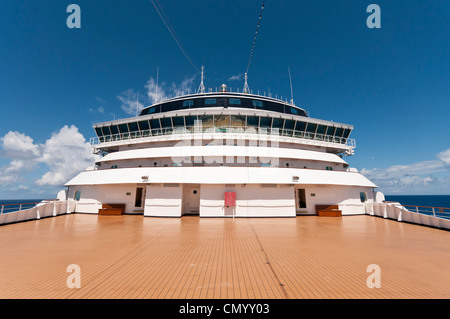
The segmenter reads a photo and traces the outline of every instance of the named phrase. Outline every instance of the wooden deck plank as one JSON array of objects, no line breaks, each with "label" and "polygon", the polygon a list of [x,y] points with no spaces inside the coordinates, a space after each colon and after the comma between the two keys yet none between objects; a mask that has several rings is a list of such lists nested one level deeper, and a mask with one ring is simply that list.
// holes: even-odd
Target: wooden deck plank
[{"label": "wooden deck plank", "polygon": [[[403,223],[371,216],[344,216],[340,218],[321,218],[317,216],[300,216],[296,218],[216,219],[204,219],[190,216],[179,219],[151,218],[140,216],[106,216],[71,214],[41,220],[9,225],[0,226],[0,298],[116,298],[213,299],[350,298],[419,298],[446,299],[450,297],[450,249],[447,244],[450,237],[450,232],[433,228]],[[81,268],[81,289],[68,289],[65,283],[69,274],[65,271],[69,264],[78,264]],[[371,263],[381,266],[381,289],[369,289],[365,283],[368,276],[366,269]]]}]

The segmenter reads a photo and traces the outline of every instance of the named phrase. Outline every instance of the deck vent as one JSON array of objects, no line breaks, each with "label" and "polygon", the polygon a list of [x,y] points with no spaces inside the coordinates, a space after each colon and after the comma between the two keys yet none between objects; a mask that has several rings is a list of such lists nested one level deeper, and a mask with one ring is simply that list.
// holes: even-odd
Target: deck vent
[{"label": "deck vent", "polygon": [[298,182],[299,178],[298,176],[293,176],[292,179],[293,182]]},{"label": "deck vent", "polygon": [[141,178],[143,182],[148,182],[149,176],[142,176]]}]

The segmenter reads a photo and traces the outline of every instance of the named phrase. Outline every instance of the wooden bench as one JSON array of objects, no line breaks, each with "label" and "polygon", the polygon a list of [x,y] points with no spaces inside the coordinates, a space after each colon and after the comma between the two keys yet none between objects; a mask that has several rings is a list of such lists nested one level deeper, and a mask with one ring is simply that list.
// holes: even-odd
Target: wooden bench
[{"label": "wooden bench", "polygon": [[125,211],[125,204],[102,204],[102,208],[100,209],[99,210],[99,215],[123,215]]},{"label": "wooden bench", "polygon": [[339,209],[338,205],[316,205],[316,213],[318,216],[331,217],[341,217],[342,215],[342,211],[340,210]]}]

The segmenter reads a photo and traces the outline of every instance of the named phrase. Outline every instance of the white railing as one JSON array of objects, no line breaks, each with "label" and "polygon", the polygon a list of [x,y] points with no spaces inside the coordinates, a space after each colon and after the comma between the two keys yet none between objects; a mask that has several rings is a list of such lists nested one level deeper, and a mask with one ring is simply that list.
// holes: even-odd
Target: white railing
[{"label": "white railing", "polygon": [[299,131],[288,129],[276,129],[252,127],[199,127],[193,126],[191,127],[184,127],[165,129],[156,129],[132,132],[128,133],[121,133],[98,137],[94,137],[90,138],[90,144],[93,146],[103,143],[113,142],[126,140],[178,134],[219,133],[240,133],[249,134],[272,135],[299,138],[309,140],[319,141],[343,145],[353,148],[357,147],[354,139],[321,134],[317,134],[303,131]]},{"label": "white railing", "polygon": [[[384,203],[369,203],[365,204],[365,213],[371,215],[396,220],[400,222],[406,222],[440,228],[450,230],[450,209],[448,208],[443,209],[438,207],[430,207],[420,206],[402,205],[396,202],[390,203],[389,201]],[[409,210],[405,207],[411,208]],[[428,208],[425,210],[422,208]]]},{"label": "white railing", "polygon": [[75,205],[74,201],[64,201],[52,200],[50,201],[44,201],[36,203],[28,203],[8,204],[0,205],[0,225],[13,223],[44,218],[48,217],[52,217],[64,214],[68,214],[74,211]]}]

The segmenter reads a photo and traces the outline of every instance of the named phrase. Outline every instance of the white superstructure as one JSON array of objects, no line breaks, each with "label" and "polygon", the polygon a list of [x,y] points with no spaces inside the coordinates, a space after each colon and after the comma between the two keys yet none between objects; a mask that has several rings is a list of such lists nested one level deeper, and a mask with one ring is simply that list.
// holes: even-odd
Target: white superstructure
[{"label": "white superstructure", "polygon": [[365,203],[370,204],[384,199],[382,194],[375,191],[376,185],[348,165],[342,157],[354,154],[355,140],[348,138],[353,126],[345,124],[310,118],[305,111],[291,103],[269,97],[245,93],[231,93],[224,84],[219,92],[198,93],[178,97],[159,102],[142,110],[140,116],[95,124],[96,138],[90,139],[94,152],[101,155],[94,168],[84,171],[67,183],[67,197],[76,201],[77,212],[98,213],[103,204],[125,204],[125,214],[142,214],[146,216],[180,217],[186,214],[196,214],[202,217],[293,217],[297,215],[316,214],[316,205],[337,205],[342,214],[365,214]]}]

